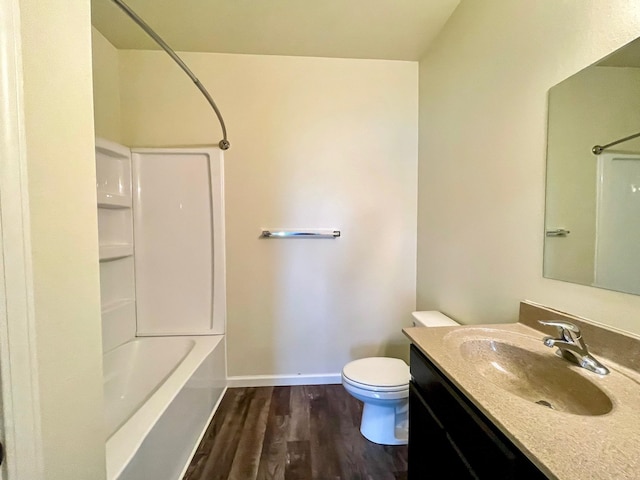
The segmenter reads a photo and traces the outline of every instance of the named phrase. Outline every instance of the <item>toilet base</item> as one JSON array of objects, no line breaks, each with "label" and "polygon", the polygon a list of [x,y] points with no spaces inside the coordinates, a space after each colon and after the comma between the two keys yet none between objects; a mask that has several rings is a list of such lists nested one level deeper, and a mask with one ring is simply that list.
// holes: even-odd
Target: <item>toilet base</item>
[{"label": "toilet base", "polygon": [[365,402],[364,405],[360,430],[363,436],[373,443],[385,445],[406,445],[408,442],[408,401],[404,400],[396,403],[396,406],[382,406]]}]

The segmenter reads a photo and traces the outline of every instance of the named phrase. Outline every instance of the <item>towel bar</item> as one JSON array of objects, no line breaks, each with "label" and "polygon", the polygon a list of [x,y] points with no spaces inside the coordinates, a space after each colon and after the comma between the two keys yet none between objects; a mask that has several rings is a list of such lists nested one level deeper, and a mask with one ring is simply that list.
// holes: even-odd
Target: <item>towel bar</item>
[{"label": "towel bar", "polygon": [[341,236],[341,232],[338,230],[262,230],[260,237],[263,238],[337,238]]}]

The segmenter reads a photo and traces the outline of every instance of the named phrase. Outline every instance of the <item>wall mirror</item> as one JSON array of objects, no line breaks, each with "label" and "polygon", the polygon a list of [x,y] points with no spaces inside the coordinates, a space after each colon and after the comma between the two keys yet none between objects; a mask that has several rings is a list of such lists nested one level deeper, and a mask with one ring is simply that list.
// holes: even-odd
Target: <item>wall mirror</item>
[{"label": "wall mirror", "polygon": [[548,120],[544,271],[544,277],[640,295],[640,42],[639,38],[551,88],[548,97],[549,115]]}]

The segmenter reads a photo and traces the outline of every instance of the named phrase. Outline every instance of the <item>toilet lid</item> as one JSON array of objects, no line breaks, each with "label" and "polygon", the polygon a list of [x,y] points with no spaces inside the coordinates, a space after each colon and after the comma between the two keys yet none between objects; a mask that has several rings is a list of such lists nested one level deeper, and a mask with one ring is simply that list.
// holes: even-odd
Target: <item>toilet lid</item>
[{"label": "toilet lid", "polygon": [[395,387],[408,385],[410,378],[410,373],[408,365],[403,361],[399,359],[382,357],[372,357],[353,361],[344,366],[342,374],[348,379],[364,385],[368,385],[374,387]]}]

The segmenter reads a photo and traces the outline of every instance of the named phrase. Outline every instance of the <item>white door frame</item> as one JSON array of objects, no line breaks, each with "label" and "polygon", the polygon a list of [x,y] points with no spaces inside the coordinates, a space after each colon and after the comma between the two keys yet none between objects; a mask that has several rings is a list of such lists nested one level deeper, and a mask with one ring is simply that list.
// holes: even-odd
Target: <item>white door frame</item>
[{"label": "white door frame", "polygon": [[0,109],[0,361],[1,415],[5,456],[0,476],[3,480],[43,480],[43,449],[40,422],[39,394],[35,336],[36,331],[32,273],[26,151],[23,98],[19,0],[0,0]]}]

